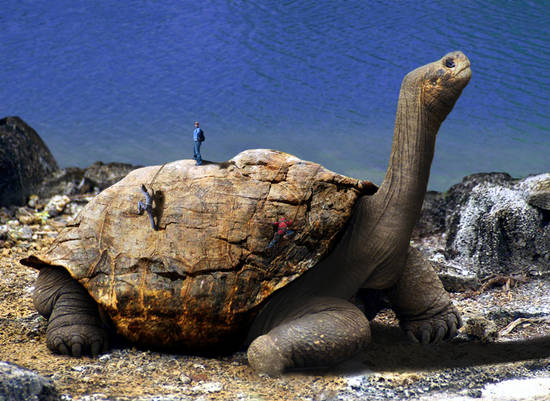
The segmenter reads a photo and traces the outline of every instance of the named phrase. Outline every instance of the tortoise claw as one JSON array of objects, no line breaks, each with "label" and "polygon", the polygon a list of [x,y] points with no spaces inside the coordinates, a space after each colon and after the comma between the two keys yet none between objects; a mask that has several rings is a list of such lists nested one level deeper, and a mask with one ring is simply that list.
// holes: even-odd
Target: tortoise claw
[{"label": "tortoise claw", "polygon": [[428,318],[417,320],[411,320],[405,319],[401,321],[401,325],[407,336],[412,342],[425,344],[436,343],[440,342],[445,339],[451,339],[457,335],[457,330],[463,325],[458,311],[453,305],[449,305],[449,307],[442,311]]},{"label": "tortoise claw", "polygon": [[54,352],[75,357],[80,357],[85,354],[95,357],[108,349],[108,336],[106,331],[101,327],[86,325],[72,325],[48,330],[46,335],[48,348]]},{"label": "tortoise claw", "polygon": [[71,352],[72,356],[76,357],[80,357],[82,353],[82,345],[78,342],[74,342],[71,348]]},{"label": "tortoise claw", "polygon": [[441,342],[444,338],[446,333],[446,331],[445,327],[440,327],[442,326],[438,327],[434,338],[433,341],[433,343],[437,343]]}]

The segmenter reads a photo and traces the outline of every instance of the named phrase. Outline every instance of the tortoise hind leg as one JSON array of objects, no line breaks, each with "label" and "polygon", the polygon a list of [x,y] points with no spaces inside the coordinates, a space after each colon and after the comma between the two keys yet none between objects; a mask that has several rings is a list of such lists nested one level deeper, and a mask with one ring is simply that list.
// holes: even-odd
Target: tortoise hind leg
[{"label": "tortoise hind leg", "polygon": [[344,300],[336,298],[315,298],[307,302],[281,323],[273,328],[267,333],[256,338],[250,345],[248,349],[248,361],[252,368],[259,373],[275,376],[290,368],[308,368],[330,366],[349,358],[365,348],[370,340],[370,329],[368,321],[363,313],[352,304]]},{"label": "tortoise hind leg", "polygon": [[63,269],[54,267],[43,267],[40,271],[33,296],[33,302],[38,312],[49,320],[46,335],[47,347],[54,352],[79,357],[83,354],[89,354],[96,356],[101,352],[105,352],[108,348],[108,335],[99,314],[97,305],[84,288]]},{"label": "tortoise hind leg", "polygon": [[425,344],[438,342],[445,338],[449,339],[455,336],[462,323],[459,312],[453,304],[441,281],[429,261],[425,259],[417,249],[409,247],[405,270],[396,285],[387,292],[393,308],[399,318],[401,326],[411,340]]}]

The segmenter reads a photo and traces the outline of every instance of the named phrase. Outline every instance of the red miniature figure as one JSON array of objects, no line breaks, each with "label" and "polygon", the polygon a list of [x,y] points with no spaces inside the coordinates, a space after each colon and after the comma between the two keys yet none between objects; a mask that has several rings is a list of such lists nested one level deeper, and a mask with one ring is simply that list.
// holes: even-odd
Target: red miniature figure
[{"label": "red miniature figure", "polygon": [[284,217],[281,217],[278,221],[273,223],[277,230],[271,242],[269,243],[268,248],[269,249],[273,248],[280,239],[283,235],[286,239],[296,233],[288,228],[294,223],[290,220],[288,220]]}]

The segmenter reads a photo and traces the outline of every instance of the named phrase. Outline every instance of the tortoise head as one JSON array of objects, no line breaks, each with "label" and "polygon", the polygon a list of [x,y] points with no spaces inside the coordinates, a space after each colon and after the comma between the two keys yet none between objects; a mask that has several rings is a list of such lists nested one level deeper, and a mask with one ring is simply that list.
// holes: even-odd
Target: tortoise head
[{"label": "tortoise head", "polygon": [[470,62],[468,58],[460,51],[455,51],[447,54],[440,59],[436,61],[418,68],[409,73],[404,79],[403,84],[404,89],[411,92],[408,97],[419,101],[419,106],[423,108],[424,115],[441,123],[452,109],[459,96],[468,83],[471,77]]}]

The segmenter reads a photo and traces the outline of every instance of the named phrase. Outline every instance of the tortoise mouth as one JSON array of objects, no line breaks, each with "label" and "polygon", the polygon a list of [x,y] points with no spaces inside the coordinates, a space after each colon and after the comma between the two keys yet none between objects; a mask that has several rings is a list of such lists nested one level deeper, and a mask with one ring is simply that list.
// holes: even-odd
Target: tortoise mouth
[{"label": "tortoise mouth", "polygon": [[457,54],[453,55],[452,60],[457,66],[453,66],[455,79],[456,78],[463,80],[468,80],[471,76],[470,61],[463,53],[459,52]]},{"label": "tortoise mouth", "polygon": [[456,77],[464,79],[464,78],[468,78],[468,80],[471,76],[470,62],[468,61],[466,61],[456,73]]}]

